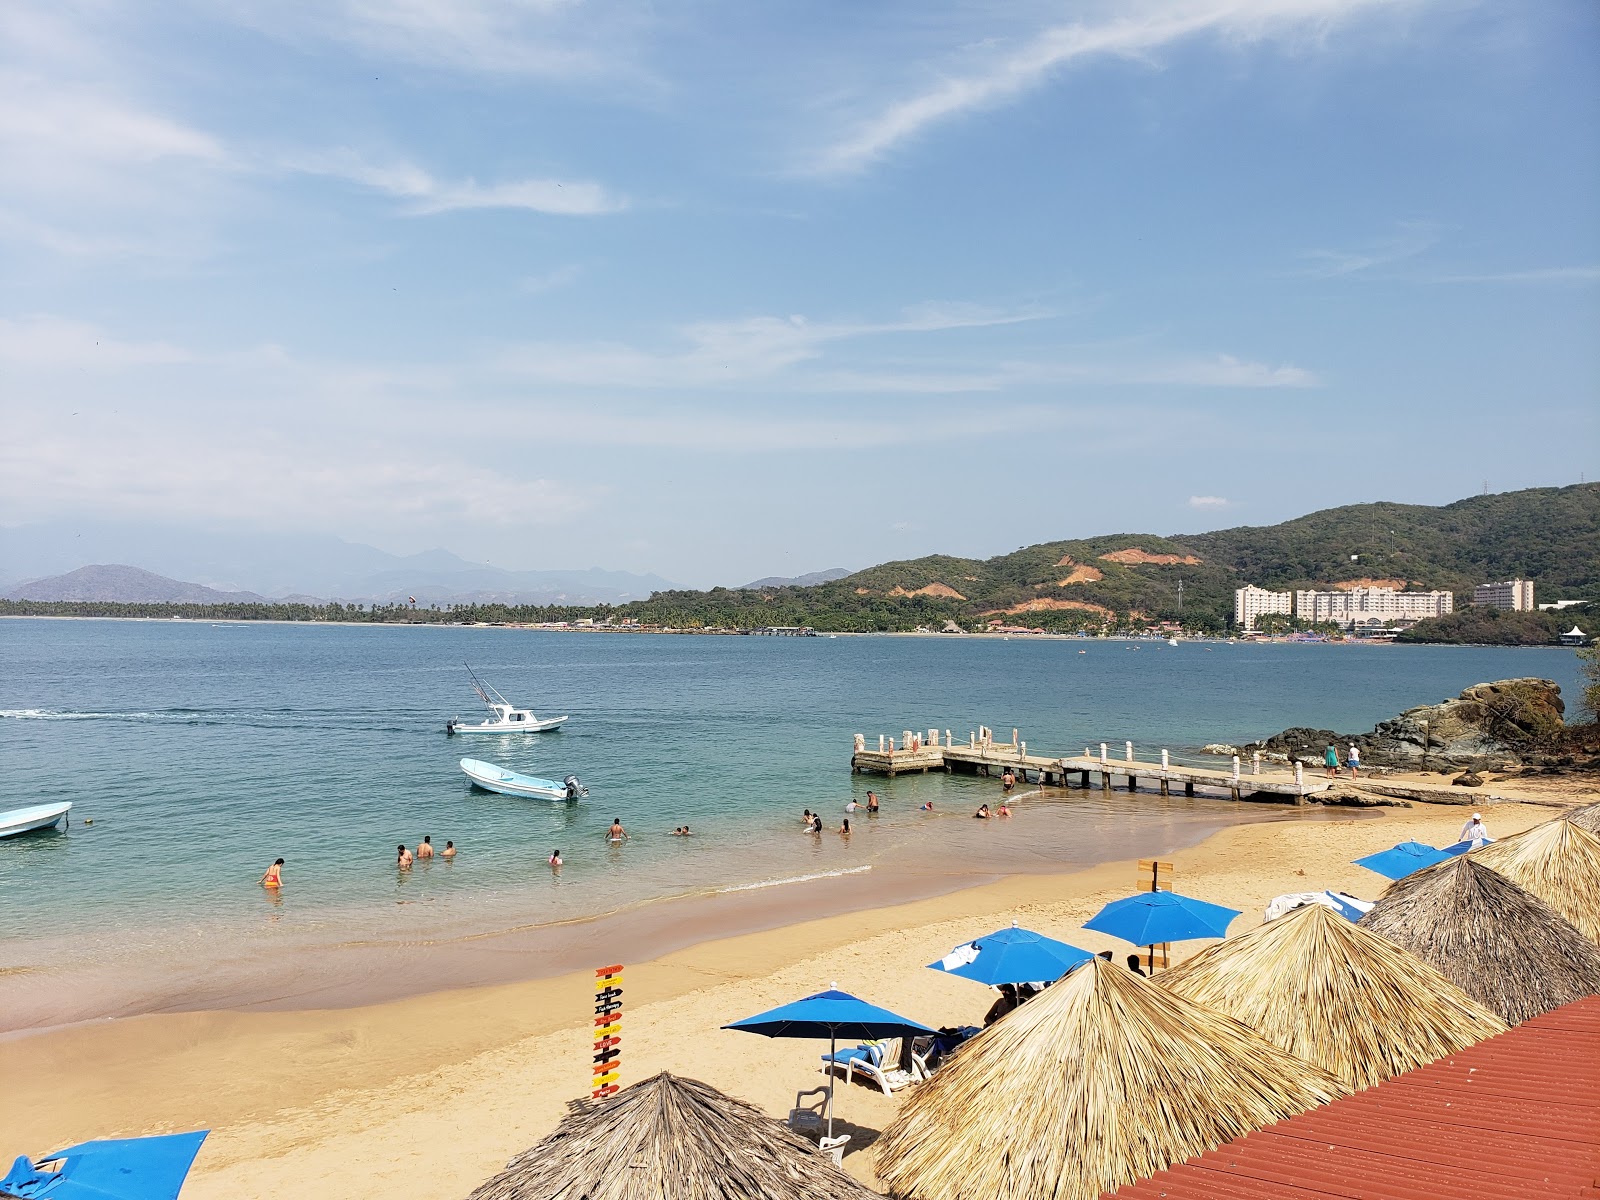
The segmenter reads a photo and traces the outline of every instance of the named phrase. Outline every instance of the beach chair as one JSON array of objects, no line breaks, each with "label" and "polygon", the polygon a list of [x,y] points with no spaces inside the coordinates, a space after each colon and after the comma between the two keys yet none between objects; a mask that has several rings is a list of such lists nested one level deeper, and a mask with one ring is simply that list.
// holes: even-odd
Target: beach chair
[{"label": "beach chair", "polygon": [[932,1061],[936,1058],[937,1038],[932,1035],[924,1035],[913,1039],[910,1045],[911,1074],[915,1080],[925,1080],[931,1076],[937,1065]]},{"label": "beach chair", "polygon": [[821,1139],[831,1087],[823,1086],[797,1093],[794,1107],[790,1111],[787,1124],[792,1131],[802,1135],[814,1135]]},{"label": "beach chair", "polygon": [[824,1070],[831,1072],[842,1066],[846,1084],[852,1082],[854,1073],[861,1073],[878,1085],[887,1096],[915,1081],[916,1076],[901,1067],[903,1039],[893,1038],[867,1043],[852,1050],[823,1056]]},{"label": "beach chair", "polygon": [[845,1147],[851,1139],[851,1135],[846,1134],[830,1138],[826,1137],[820,1138],[818,1146],[820,1152],[831,1160],[836,1167],[842,1168],[842,1159]]}]

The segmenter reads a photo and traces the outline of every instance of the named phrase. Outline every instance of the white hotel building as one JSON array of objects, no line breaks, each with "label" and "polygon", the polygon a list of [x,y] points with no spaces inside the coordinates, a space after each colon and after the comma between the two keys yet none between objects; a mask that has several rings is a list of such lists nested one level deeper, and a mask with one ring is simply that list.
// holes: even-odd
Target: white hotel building
[{"label": "white hotel building", "polygon": [[1248,585],[1235,591],[1235,623],[1240,630],[1254,630],[1257,617],[1270,614],[1293,615],[1293,595],[1289,592],[1275,592]]},{"label": "white hotel building", "polygon": [[1314,622],[1333,622],[1348,630],[1364,626],[1383,627],[1398,621],[1412,622],[1426,618],[1446,615],[1453,611],[1453,595],[1450,591],[1408,592],[1373,587],[1330,591],[1295,591],[1295,614],[1298,619]]},{"label": "white hotel building", "polygon": [[1533,581],[1518,579],[1508,581],[1480,584],[1475,587],[1472,604],[1476,607],[1486,607],[1511,611],[1533,611],[1535,607]]}]

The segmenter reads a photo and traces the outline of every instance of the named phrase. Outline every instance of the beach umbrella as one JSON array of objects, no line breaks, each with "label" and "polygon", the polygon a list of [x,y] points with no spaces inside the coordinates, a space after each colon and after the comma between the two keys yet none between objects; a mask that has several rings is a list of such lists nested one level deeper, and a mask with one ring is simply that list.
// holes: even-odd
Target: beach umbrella
[{"label": "beach umbrella", "polygon": [[1594,942],[1600,943],[1600,838],[1565,819],[1555,819],[1495,843],[1474,854],[1475,861],[1490,868],[1541,898]]},{"label": "beach umbrella", "polygon": [[1089,1200],[1232,1139],[1333,1099],[1349,1091],[1335,1077],[1286,1053],[1229,1017],[1204,1009],[1113,963],[1093,959],[965,1043],[961,1052],[910,1093],[899,1114],[875,1144],[877,1174],[901,1200]]},{"label": "beach umbrella", "polygon": [[956,947],[941,960],[928,964],[929,968],[992,986],[1057,980],[1074,967],[1094,956],[1091,952],[1014,925]]},{"label": "beach umbrella", "polygon": [[1419,870],[1447,861],[1451,856],[1444,851],[1415,841],[1406,841],[1387,849],[1353,861],[1355,865],[1359,865],[1392,880],[1401,879]]},{"label": "beach umbrella", "polygon": [[1322,1068],[1359,1090],[1505,1031],[1505,1022],[1427,964],[1380,936],[1347,921],[1329,906],[1310,904],[1209,947],[1157,978],[1160,986],[1193,1002],[1235,1018],[1287,1052]]},{"label": "beach umbrella", "polygon": [[1570,810],[1564,815],[1564,819],[1596,835],[1600,835],[1600,801]]},{"label": "beach umbrella", "polygon": [[[6,1176],[0,1180],[0,1195],[25,1200],[176,1200],[194,1160],[209,1131],[140,1138],[90,1141],[47,1155],[33,1163],[25,1156],[18,1158]],[[39,1170],[41,1165],[60,1162],[59,1170]]]},{"label": "beach umbrella", "polygon": [[[779,1038],[829,1039],[831,1059],[836,1052],[839,1037],[859,1040],[936,1034],[936,1030],[855,997],[835,987],[722,1027]],[[832,1136],[834,1076],[830,1065],[828,1075],[828,1136]]]},{"label": "beach umbrella", "polygon": [[1448,860],[1445,864],[1416,873],[1394,883],[1359,924],[1424,960],[1512,1026],[1552,1009],[1600,991],[1600,949],[1544,901],[1478,861],[1477,854]]},{"label": "beach umbrella", "polygon": [[1109,904],[1084,924],[1085,928],[1103,932],[1138,945],[1150,945],[1201,938],[1220,938],[1225,936],[1229,923],[1241,913],[1237,910],[1169,892],[1140,892]]},{"label": "beach umbrella", "polygon": [[664,1072],[626,1088],[603,1102],[576,1106],[550,1135],[510,1162],[505,1170],[473,1191],[468,1200],[550,1200],[553,1196],[596,1200],[873,1200],[877,1195],[817,1154],[814,1146],[756,1108],[705,1083]]}]

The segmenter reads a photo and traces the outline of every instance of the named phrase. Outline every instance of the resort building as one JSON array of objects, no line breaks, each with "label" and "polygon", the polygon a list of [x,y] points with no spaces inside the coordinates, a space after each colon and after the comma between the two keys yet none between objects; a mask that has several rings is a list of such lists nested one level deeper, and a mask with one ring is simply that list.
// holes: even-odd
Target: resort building
[{"label": "resort building", "polygon": [[1335,623],[1348,630],[1360,627],[1385,626],[1398,622],[1410,623],[1426,618],[1447,615],[1453,611],[1453,595],[1450,591],[1408,592],[1375,587],[1328,591],[1295,591],[1294,615],[1302,621]]},{"label": "resort building", "polygon": [[1531,611],[1535,610],[1533,581],[1517,579],[1508,581],[1480,584],[1475,587],[1472,604],[1476,607],[1484,607],[1510,611]]},{"label": "resort building", "polygon": [[1235,590],[1235,624],[1240,630],[1249,631],[1255,629],[1255,620],[1260,616],[1270,614],[1293,615],[1293,595],[1289,592],[1274,592],[1251,585]]}]

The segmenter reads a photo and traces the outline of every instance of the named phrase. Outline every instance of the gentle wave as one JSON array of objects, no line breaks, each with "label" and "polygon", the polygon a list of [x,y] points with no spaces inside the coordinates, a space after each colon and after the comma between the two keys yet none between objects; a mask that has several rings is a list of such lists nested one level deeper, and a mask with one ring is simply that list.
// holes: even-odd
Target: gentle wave
[{"label": "gentle wave", "polygon": [[[189,709],[115,712],[31,709],[0,709],[0,719],[43,721],[105,721],[135,723],[175,723],[200,726],[225,725],[264,729],[359,729],[371,732],[413,733],[417,727],[392,722],[363,724],[320,711],[290,714],[281,711],[249,712],[206,711]],[[424,726],[431,729],[431,721]]]},{"label": "gentle wave", "polygon": [[829,878],[859,874],[871,871],[873,867],[869,864],[860,866],[832,871],[820,872],[779,879],[736,885],[715,889],[712,894],[734,893],[800,883]]}]

